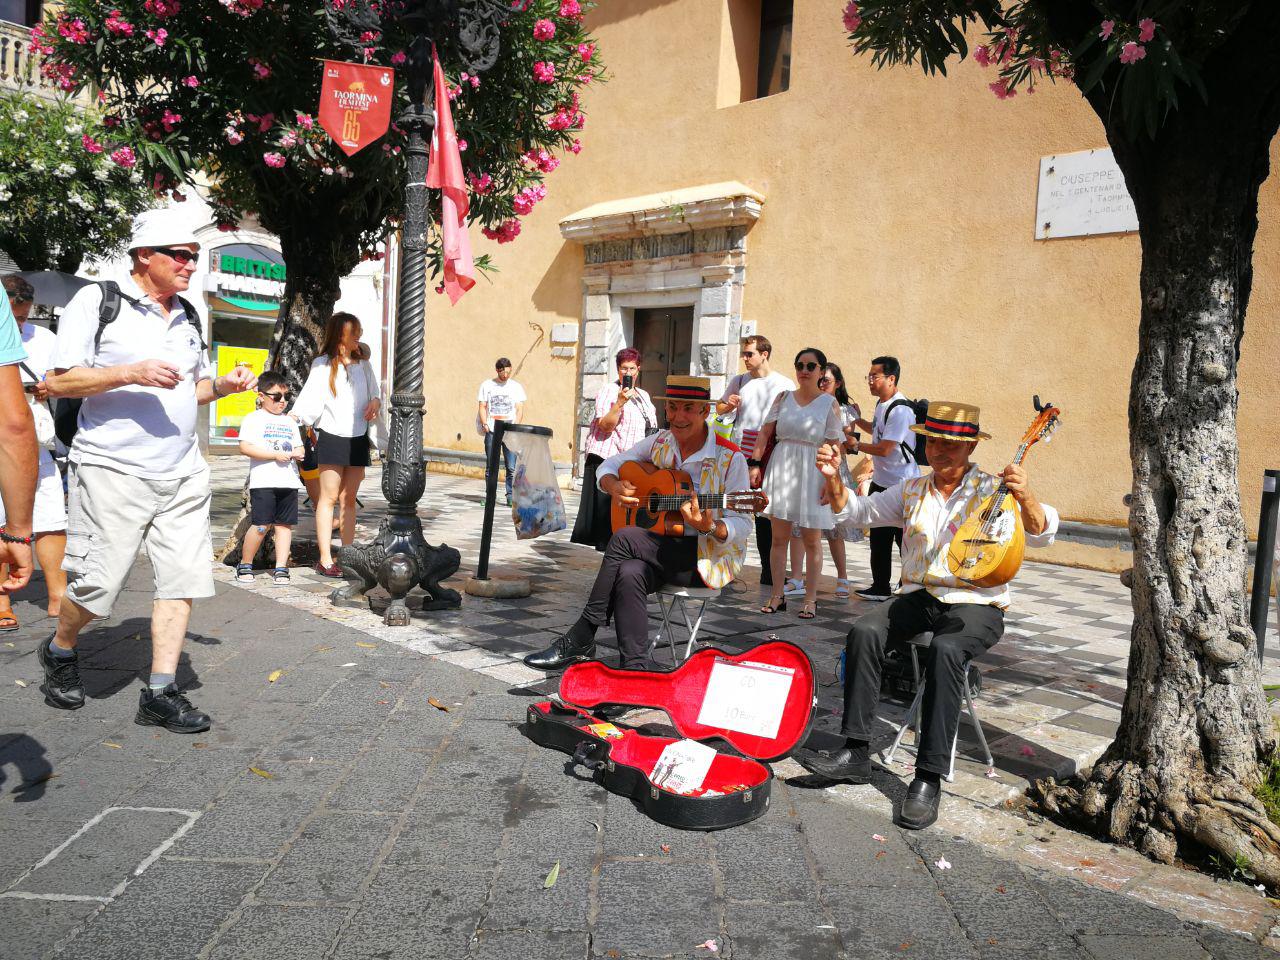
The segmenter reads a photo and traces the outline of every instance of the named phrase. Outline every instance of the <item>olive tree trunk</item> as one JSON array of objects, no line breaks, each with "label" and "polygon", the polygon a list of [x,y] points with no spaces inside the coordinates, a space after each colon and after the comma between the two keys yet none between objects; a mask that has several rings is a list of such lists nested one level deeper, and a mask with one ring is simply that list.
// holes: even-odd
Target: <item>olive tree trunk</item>
[{"label": "olive tree trunk", "polygon": [[1142,248],[1141,317],[1129,407],[1133,483],[1130,528],[1135,553],[1131,584],[1134,615],[1126,694],[1117,736],[1082,784],[1037,783],[1033,790],[1051,812],[1091,819],[1116,841],[1129,842],[1158,860],[1170,862],[1182,845],[1204,849],[1249,866],[1267,885],[1280,887],[1280,833],[1252,792],[1277,741],[1263,692],[1245,590],[1247,540],[1238,487],[1237,368],[1250,287],[1259,189],[1268,172],[1269,147],[1280,119],[1280,76],[1236,52],[1224,51],[1205,71],[1209,105],[1190,94],[1153,140],[1123,131],[1111,122],[1106,94],[1092,96],[1137,207]]}]

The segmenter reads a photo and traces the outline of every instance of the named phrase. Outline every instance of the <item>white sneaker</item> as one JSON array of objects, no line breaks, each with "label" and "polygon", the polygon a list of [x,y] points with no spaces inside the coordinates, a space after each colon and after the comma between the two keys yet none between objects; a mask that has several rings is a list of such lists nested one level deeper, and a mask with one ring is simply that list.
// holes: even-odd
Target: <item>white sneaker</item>
[{"label": "white sneaker", "polygon": [[785,581],[783,595],[786,596],[792,596],[803,595],[806,590],[805,585],[803,580],[789,578]]}]

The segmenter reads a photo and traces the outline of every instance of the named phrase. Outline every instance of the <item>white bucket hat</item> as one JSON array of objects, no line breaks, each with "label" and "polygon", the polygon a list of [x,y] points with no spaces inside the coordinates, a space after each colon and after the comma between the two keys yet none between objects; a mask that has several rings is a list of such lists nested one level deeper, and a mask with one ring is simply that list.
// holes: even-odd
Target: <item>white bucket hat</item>
[{"label": "white bucket hat", "polygon": [[200,244],[195,235],[194,229],[183,215],[171,209],[153,209],[138,214],[133,220],[131,237],[129,244],[129,251],[144,247],[150,248],[191,244],[199,248]]}]

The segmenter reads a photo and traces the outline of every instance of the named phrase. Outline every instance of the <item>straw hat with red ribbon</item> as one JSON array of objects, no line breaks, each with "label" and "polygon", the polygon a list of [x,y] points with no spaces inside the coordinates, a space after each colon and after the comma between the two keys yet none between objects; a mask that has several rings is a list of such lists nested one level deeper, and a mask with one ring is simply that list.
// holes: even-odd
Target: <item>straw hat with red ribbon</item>
[{"label": "straw hat with red ribbon", "polygon": [[910,426],[913,432],[929,437],[972,442],[990,438],[990,434],[983,432],[979,429],[980,407],[965,403],[941,401],[929,401],[926,421]]}]

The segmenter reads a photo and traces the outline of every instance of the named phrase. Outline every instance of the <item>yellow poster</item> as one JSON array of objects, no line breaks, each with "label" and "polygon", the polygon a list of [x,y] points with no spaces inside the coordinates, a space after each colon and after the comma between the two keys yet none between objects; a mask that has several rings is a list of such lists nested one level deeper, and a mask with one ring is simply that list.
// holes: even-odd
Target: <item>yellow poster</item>
[{"label": "yellow poster", "polygon": [[[211,419],[211,433],[214,440],[233,440],[238,436],[239,426],[244,417],[256,409],[256,392],[251,391],[233,394],[215,401],[213,415]],[[216,344],[216,372],[219,377],[226,374],[240,364],[244,364],[251,368],[255,376],[261,376],[268,358],[268,350],[263,348],[239,347],[223,344]]]}]

